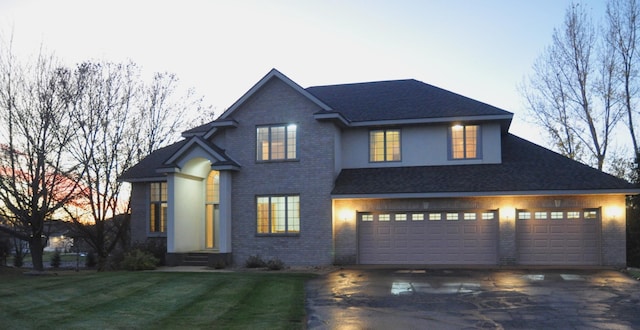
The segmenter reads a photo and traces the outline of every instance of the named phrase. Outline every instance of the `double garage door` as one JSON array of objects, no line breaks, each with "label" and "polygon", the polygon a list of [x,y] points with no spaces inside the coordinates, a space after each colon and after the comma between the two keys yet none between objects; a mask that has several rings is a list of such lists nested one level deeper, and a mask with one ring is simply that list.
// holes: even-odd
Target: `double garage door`
[{"label": "double garage door", "polygon": [[383,213],[359,213],[358,218],[358,232],[359,264],[488,264],[496,264],[497,256],[498,221],[496,211],[489,212],[454,212],[420,213],[399,212]]},{"label": "double garage door", "polygon": [[588,210],[563,210],[517,211],[517,234],[519,263],[526,265],[601,265],[600,255],[601,247],[601,220],[599,208]]},{"label": "double garage door", "polygon": [[[498,248],[499,236],[498,215],[496,211],[466,211],[462,212],[427,212],[423,213],[401,212],[390,212],[386,213],[366,212],[358,214],[358,255],[360,264],[420,264],[443,265],[494,265],[498,263]],[[516,226],[517,263],[523,265],[597,265],[601,263],[600,255],[601,237],[600,232],[601,224],[599,210],[562,211],[556,210],[540,210],[536,211],[517,211]]]}]

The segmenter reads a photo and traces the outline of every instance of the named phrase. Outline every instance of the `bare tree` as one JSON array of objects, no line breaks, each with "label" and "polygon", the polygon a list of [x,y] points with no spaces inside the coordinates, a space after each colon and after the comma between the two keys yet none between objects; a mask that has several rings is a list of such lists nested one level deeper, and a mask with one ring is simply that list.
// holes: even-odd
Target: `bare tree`
[{"label": "bare tree", "polygon": [[[191,126],[193,121],[197,121],[197,117],[206,116],[214,116],[210,106],[205,106],[202,97],[197,95],[192,88],[182,92],[178,87],[179,80],[175,74],[164,72],[154,74],[150,83],[144,85],[138,106],[137,119],[140,141],[137,157],[139,160],[159,148],[169,144],[180,138],[180,134],[187,126]],[[214,120],[211,117],[208,121]]]},{"label": "bare tree", "polygon": [[607,3],[606,14],[608,25],[608,30],[606,35],[606,39],[609,45],[614,51],[616,58],[617,69],[616,73],[622,85],[620,94],[625,114],[625,121],[628,128],[634,151],[634,161],[638,164],[640,150],[638,144],[637,136],[634,127],[635,127],[634,110],[635,106],[634,102],[638,93],[638,74],[636,52],[638,45],[638,32],[640,16],[640,7],[636,0],[614,0]]},{"label": "bare tree", "polygon": [[620,119],[620,114],[614,93],[615,85],[613,78],[615,72],[612,54],[607,48],[600,48],[595,28],[582,7],[574,4],[567,10],[563,27],[554,31],[552,44],[534,65],[534,73],[522,90],[533,119],[548,132],[552,140],[561,152],[569,157],[591,164],[602,171],[613,129]]},{"label": "bare tree", "polygon": [[532,76],[527,84],[522,85],[521,90],[525,98],[534,122],[544,128],[557,150],[562,154],[569,158],[579,160],[583,159],[584,154],[582,141],[576,138],[576,133],[571,124],[572,119],[569,96],[563,79],[555,66],[549,65],[555,58],[554,52],[549,48],[544,56],[540,57],[534,65],[534,70],[537,74]]},{"label": "bare tree", "polygon": [[0,55],[0,120],[2,127],[2,147],[0,151],[0,201],[4,206],[0,211],[10,225],[0,226],[1,230],[21,240],[28,242],[34,269],[43,270],[43,252],[46,242],[45,222],[63,215],[62,210],[64,206],[77,198],[77,169],[66,157],[66,146],[74,136],[74,130],[70,124],[68,107],[69,103],[67,90],[71,72],[59,66],[52,56],[44,56],[42,50],[33,65],[21,64],[12,53],[10,45]]},{"label": "bare tree", "polygon": [[139,69],[132,63],[123,64],[86,62],[76,66],[75,77],[74,100],[72,114],[73,123],[77,130],[77,137],[71,145],[73,157],[79,164],[84,174],[81,179],[82,193],[87,202],[89,215],[73,217],[77,230],[81,232],[83,238],[96,252],[98,259],[98,270],[104,270],[107,264],[107,257],[114,250],[128,228],[126,221],[119,221],[118,214],[126,213],[127,204],[122,201],[121,191],[123,184],[116,179],[133,164],[140,136],[134,118],[134,106],[139,93]]}]

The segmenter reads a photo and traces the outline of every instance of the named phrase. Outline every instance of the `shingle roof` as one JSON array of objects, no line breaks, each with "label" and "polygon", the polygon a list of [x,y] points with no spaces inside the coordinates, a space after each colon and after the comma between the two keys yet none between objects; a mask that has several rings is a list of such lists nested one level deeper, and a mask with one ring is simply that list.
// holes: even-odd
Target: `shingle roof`
[{"label": "shingle roof", "polygon": [[183,132],[183,134],[194,134],[203,133],[207,132],[210,128],[210,123],[205,123],[207,124],[204,124],[194,127]]},{"label": "shingle roof", "polygon": [[586,191],[631,190],[637,189],[626,181],[597,170],[513,135],[509,134],[502,139],[502,152],[503,158],[501,164],[460,165],[380,168],[343,169],[337,178],[332,194],[340,195],[439,193],[485,193],[543,191]]},{"label": "shingle roof", "polygon": [[368,121],[454,117],[505,115],[513,115],[510,112],[416,80],[411,79],[389,81],[310,87],[305,89],[351,121]]},{"label": "shingle roof", "polygon": [[181,148],[189,143],[193,139],[197,139],[201,141],[214,151],[226,159],[218,161],[214,164],[219,166],[226,165],[238,166],[235,162],[227,156],[224,150],[211,143],[208,141],[196,136],[189,139],[185,139],[163,148],[156,150],[143,159],[133,167],[123,173],[118,179],[124,181],[146,180],[150,180],[154,179],[161,180],[167,179],[163,173],[158,173],[156,169],[173,166],[170,164],[165,164],[165,162],[175,155]]},{"label": "shingle roof", "polygon": [[157,178],[161,180],[165,180],[165,175],[161,173],[157,173],[156,171],[163,163],[183,146],[188,140],[185,139],[165,147],[159,149],[153,152],[143,159],[138,163],[123,173],[119,178],[119,180],[126,181],[133,179],[143,179]]}]

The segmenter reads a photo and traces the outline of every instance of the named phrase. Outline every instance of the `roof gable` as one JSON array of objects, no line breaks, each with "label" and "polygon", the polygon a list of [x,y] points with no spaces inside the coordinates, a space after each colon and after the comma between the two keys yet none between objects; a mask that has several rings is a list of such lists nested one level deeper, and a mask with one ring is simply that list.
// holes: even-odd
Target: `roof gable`
[{"label": "roof gable", "polygon": [[201,148],[206,153],[211,156],[212,164],[212,168],[223,170],[237,170],[241,166],[227,155],[225,151],[198,136],[194,136],[190,138],[182,140],[166,147],[158,149],[150,154],[121,175],[118,180],[130,182],[159,181],[167,180],[165,174],[173,171],[180,159],[195,147]]},{"label": "roof gable", "polygon": [[186,141],[181,147],[166,160],[163,164],[166,166],[171,166],[176,163],[194,147],[198,147],[205,151],[209,155],[215,160],[214,164],[220,162],[226,163],[231,161],[224,151],[211,143],[197,136],[194,136]]},{"label": "roof gable", "polygon": [[[332,109],[325,103],[307,91],[299,85],[274,68],[261,79],[218,118],[214,121],[212,123],[223,121],[228,121],[232,119],[232,114],[254,95],[266,84],[273,79],[278,79],[318,106],[325,111],[331,111]],[[221,125],[211,125],[210,129],[203,135],[207,139],[213,135],[219,127]]]},{"label": "roof gable", "polygon": [[157,168],[162,164],[186,143],[188,140],[183,140],[157,150],[148,155],[135,165],[123,173],[118,179],[118,180],[130,182],[145,181],[161,181],[166,180],[165,175],[156,171]]},{"label": "roof gable", "polygon": [[510,119],[513,114],[507,111],[422,82],[412,79],[399,80],[337,85],[309,87],[305,90],[320,99],[352,122],[400,120],[428,118],[477,117],[489,116]]}]

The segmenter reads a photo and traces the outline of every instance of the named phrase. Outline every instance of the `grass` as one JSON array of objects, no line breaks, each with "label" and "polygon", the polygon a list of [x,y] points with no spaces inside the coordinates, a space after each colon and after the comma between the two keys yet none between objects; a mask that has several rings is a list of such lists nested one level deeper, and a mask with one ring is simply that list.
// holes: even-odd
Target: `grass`
[{"label": "grass", "polygon": [[627,268],[627,271],[630,276],[636,279],[640,280],[640,268]]},{"label": "grass", "polygon": [[305,328],[304,291],[304,282],[314,275],[275,272],[195,273],[129,272],[113,272],[99,273],[91,272],[62,274],[57,276],[29,276],[6,271],[0,273],[0,328],[17,329],[55,328],[74,329],[96,328],[107,329],[135,328],[140,329],[214,328],[219,329],[301,329]]}]

